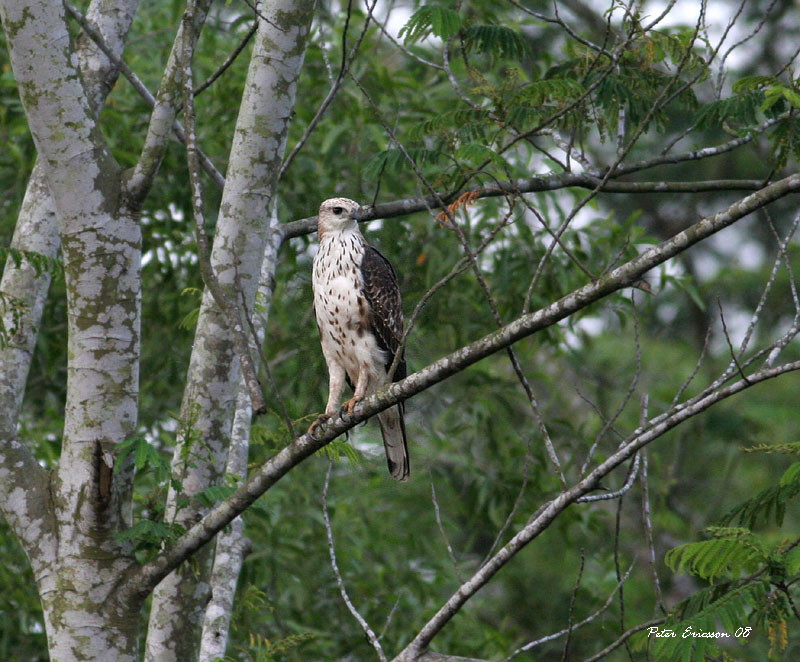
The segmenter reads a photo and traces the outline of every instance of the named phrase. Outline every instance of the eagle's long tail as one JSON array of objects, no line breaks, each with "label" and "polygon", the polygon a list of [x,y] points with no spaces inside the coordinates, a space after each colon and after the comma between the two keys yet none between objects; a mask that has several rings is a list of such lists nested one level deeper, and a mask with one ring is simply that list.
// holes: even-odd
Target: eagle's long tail
[{"label": "eagle's long tail", "polygon": [[405,426],[403,412],[400,406],[395,406],[381,412],[378,416],[383,438],[389,471],[392,477],[402,483],[408,480],[410,469]]}]

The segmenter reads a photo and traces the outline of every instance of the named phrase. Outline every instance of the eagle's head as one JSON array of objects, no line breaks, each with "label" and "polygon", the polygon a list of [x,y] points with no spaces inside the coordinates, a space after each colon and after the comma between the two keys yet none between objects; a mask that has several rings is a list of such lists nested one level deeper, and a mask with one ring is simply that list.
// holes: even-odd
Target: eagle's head
[{"label": "eagle's head", "polygon": [[360,210],[359,204],[352,200],[345,198],[333,198],[324,201],[320,206],[318,216],[318,230],[321,235],[327,232],[339,232],[343,230],[356,227]]}]

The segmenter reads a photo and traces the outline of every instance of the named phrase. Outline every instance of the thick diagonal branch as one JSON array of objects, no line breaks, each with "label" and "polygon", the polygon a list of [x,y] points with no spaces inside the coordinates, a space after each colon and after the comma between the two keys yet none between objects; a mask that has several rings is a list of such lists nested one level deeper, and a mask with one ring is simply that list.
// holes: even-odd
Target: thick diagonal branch
[{"label": "thick diagonal branch", "polygon": [[[217,505],[171,547],[134,572],[125,590],[146,593],[152,586],[209,540],[223,527],[275,484],[294,467],[334,439],[360,422],[387,408],[423,391],[521,339],[551,326],[594,302],[639,280],[645,273],[769,203],[800,190],[800,175],[795,174],[740,200],[721,212],[700,221],[607,274],[597,281],[589,283],[546,307],[517,319],[492,333],[438,360],[387,389],[364,400],[353,417],[331,419],[318,429],[318,436],[305,434],[285,447],[263,465],[231,497]],[[786,367],[760,372],[761,378],[750,378],[752,383],[787,372]],[[587,478],[598,479],[593,471]],[[574,496],[581,496],[587,489]]]}]

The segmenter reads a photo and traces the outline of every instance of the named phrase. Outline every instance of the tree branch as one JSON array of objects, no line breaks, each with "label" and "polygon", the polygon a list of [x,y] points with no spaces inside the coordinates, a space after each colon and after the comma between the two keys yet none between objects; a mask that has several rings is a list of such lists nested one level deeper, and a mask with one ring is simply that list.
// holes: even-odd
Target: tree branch
[{"label": "tree branch", "polygon": [[[102,35],[74,6],[67,2],[65,6],[69,14],[75,20],[120,73],[127,79],[134,89],[151,108],[157,106],[157,100],[142,81],[125,62],[106,42]],[[140,157],[140,162],[127,173],[129,194],[132,200],[141,201],[150,183],[148,178],[144,176],[144,164]],[[224,187],[224,178],[211,161],[204,153],[200,152],[199,157],[201,166],[220,189]],[[148,135],[158,127],[162,127],[164,114],[169,112],[169,107],[165,106],[158,113],[160,119],[156,120],[156,112],[151,117],[151,125],[148,130]],[[173,119],[171,127],[174,134],[184,145],[186,140],[183,126],[177,120]],[[166,75],[162,80],[162,88],[165,81],[169,79],[174,86],[174,81]],[[171,107],[173,118],[177,107]],[[168,67],[168,73],[174,70]],[[154,132],[151,141],[156,136]],[[177,96],[181,94],[178,89]]]},{"label": "tree branch", "polygon": [[[511,194],[536,193],[574,187],[609,193],[638,194],[653,193],[697,193],[717,191],[757,191],[765,186],[764,180],[717,180],[674,182],[663,181],[641,182],[622,182],[613,180],[603,183],[601,178],[593,175],[567,172],[555,175],[538,176],[510,181],[503,181],[487,186],[476,187],[465,192],[403,199],[367,207],[361,222],[399,217],[436,208],[440,198],[448,205],[460,196],[467,193],[477,199],[503,196]],[[286,223],[281,228],[285,240],[309,234],[316,230],[317,220],[315,216]]]},{"label": "tree branch", "polygon": [[[194,9],[190,15],[191,24],[187,23],[186,17],[181,21],[175,37],[154,103],[143,147],[138,161],[129,174],[126,182],[128,195],[139,204],[148,193],[162,161],[175,123],[177,110],[183,97],[185,105],[187,94],[181,87],[181,70],[186,76],[186,70],[191,65],[183,60],[193,55],[196,44],[211,5],[211,0],[203,0],[194,4]],[[187,135],[185,140],[188,152],[196,150],[196,142]],[[184,86],[189,85],[188,97],[194,98],[191,79]],[[199,161],[199,156],[195,153],[188,158]],[[185,121],[189,119],[190,112],[185,109]],[[195,133],[187,126],[185,131]]]},{"label": "tree branch", "polygon": [[350,599],[338,566],[332,529],[328,507],[328,493],[333,462],[331,458],[327,471],[322,496],[323,519],[327,538],[330,561],[341,597],[348,610],[358,623],[377,655],[380,662],[386,662],[386,656],[378,639],[371,627],[355,607]]},{"label": "tree branch", "polygon": [[[146,594],[167,574],[207,542],[223,527],[275,484],[295,466],[334,439],[367,418],[436,384],[515,342],[552,325],[594,302],[639,280],[646,272],[765,205],[800,189],[800,175],[793,175],[740,200],[721,212],[702,220],[595,281],[576,290],[543,309],[521,317],[505,326],[433,363],[383,391],[360,402],[353,417],[336,416],[317,428],[316,437],[306,433],[285,447],[264,464],[228,499],[218,504],[169,548],[141,567],[133,571],[124,591]],[[596,469],[574,488],[563,493],[576,499],[595,487],[599,475]],[[800,363],[759,372],[750,378],[753,384],[798,368]],[[731,394],[746,387],[744,381],[706,396],[707,402],[698,412],[713,404],[717,393]],[[628,444],[611,457],[622,462],[648,439],[639,445]],[[665,419],[671,425],[661,424],[662,432],[684,420],[679,412]],[[609,459],[602,466],[608,472],[616,466]],[[631,447],[630,453],[622,452]]]},{"label": "tree branch", "polygon": [[678,408],[652,420],[644,431],[640,428],[629,437],[621,448],[599,465],[587,476],[548,502],[538,515],[533,518],[485,565],[457,590],[425,625],[403,651],[395,658],[395,662],[415,662],[436,634],[458,613],[465,603],[522,549],[545,530],[565,510],[582,496],[595,489],[603,478],[642,448],[681,423],[704,411],[713,405],[742,391],[753,385],[792,371],[800,370],[800,360],[774,369],[766,369],[751,375],[748,381],[741,380],[711,393],[691,399]]}]

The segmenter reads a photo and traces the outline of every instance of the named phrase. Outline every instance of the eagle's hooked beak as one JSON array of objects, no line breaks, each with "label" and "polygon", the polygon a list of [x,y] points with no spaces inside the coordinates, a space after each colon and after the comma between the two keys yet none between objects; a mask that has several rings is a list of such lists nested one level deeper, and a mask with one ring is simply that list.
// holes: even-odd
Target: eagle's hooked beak
[{"label": "eagle's hooked beak", "polygon": [[357,222],[362,220],[363,219],[365,215],[365,211],[364,207],[359,206],[353,213],[352,218]]}]

